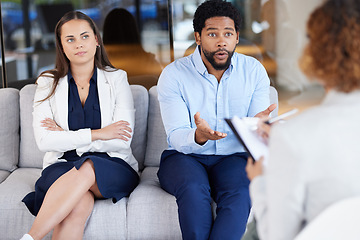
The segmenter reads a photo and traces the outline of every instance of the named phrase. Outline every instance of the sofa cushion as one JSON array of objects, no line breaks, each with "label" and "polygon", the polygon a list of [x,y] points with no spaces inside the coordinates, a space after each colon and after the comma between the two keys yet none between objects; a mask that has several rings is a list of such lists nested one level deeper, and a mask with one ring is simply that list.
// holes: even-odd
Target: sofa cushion
[{"label": "sofa cushion", "polygon": [[35,181],[39,178],[41,171],[40,169],[18,168],[10,174],[10,175],[5,181],[0,184],[0,233],[6,233],[5,239],[19,239],[25,233],[29,230],[34,220],[34,216],[29,212],[24,203],[21,202],[22,198],[28,193],[34,190]]},{"label": "sofa cushion", "polygon": [[95,200],[94,208],[86,224],[85,228],[84,239],[114,239],[118,240],[127,239],[126,223],[127,219],[126,218],[127,214],[126,205],[129,198],[122,198],[121,200],[114,204],[111,199],[101,200]]},{"label": "sofa cushion", "polygon": [[142,173],[140,183],[132,193],[129,198],[127,210],[128,228],[128,239],[138,240],[145,239],[170,239],[174,240],[178,239],[182,239],[178,218],[177,207],[175,197],[161,189],[157,176],[158,167],[146,167]]},{"label": "sofa cushion", "polygon": [[[138,240],[157,239],[182,239],[178,216],[178,208],[175,197],[162,189],[157,176],[158,167],[146,167],[143,171],[140,178],[140,183],[131,194],[129,198],[127,210],[128,232],[128,239]],[[214,220],[216,216],[216,203],[212,201],[211,206]]]},{"label": "sofa cushion", "polygon": [[134,157],[138,160],[139,170],[143,170],[145,155],[147,136],[146,134],[147,132],[148,110],[149,106],[149,95],[147,90],[145,87],[138,85],[130,85],[134,101],[134,106],[136,110],[135,115],[135,125],[132,142],[131,143],[131,147]]},{"label": "sofa cushion", "polygon": [[39,150],[35,141],[33,129],[32,122],[33,117],[32,116],[34,96],[36,89],[37,84],[30,84],[23,87],[20,91],[20,137],[21,135],[20,144],[20,152],[19,167],[34,168],[43,168],[43,157],[45,153]]},{"label": "sofa cushion", "polygon": [[148,140],[146,148],[145,166],[156,167],[160,166],[160,158],[162,153],[168,146],[166,137],[166,133],[162,121],[158,99],[157,88],[158,87],[154,86],[149,90],[149,107],[148,126],[148,130],[147,134]]},{"label": "sofa cushion", "polygon": [[[0,232],[5,234],[10,238],[0,238],[3,239],[20,239],[22,235],[29,230],[34,220],[34,216],[29,212],[24,203],[21,202],[22,198],[28,193],[34,190],[36,180],[40,177],[41,169],[33,168],[18,168],[3,182],[0,185]],[[93,211],[87,222],[85,229],[85,239],[97,239],[101,236],[105,239],[126,239],[126,208],[127,198],[123,198],[114,205],[111,199],[94,201],[95,203]],[[51,239],[51,232],[43,239]]]},{"label": "sofa cushion", "polygon": [[0,111],[4,114],[0,114],[0,169],[3,170],[12,171],[17,168],[19,153],[19,92],[17,89],[8,88],[4,89],[0,89]]},{"label": "sofa cushion", "polygon": [[1,183],[9,176],[10,172],[9,171],[1,170],[0,171],[0,183]]}]

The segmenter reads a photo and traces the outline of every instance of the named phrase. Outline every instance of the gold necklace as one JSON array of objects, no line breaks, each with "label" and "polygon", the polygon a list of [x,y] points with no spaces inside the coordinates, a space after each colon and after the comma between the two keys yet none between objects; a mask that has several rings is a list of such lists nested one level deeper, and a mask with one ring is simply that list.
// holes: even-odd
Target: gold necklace
[{"label": "gold necklace", "polygon": [[81,88],[81,90],[84,90],[85,87],[89,86],[90,83],[88,83],[84,86],[80,86],[79,84],[75,82],[77,86]]}]

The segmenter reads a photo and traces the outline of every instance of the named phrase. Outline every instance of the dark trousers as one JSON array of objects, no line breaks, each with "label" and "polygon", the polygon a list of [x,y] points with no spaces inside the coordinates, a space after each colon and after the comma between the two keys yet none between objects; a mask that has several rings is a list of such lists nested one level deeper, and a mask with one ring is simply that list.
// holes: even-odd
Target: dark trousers
[{"label": "dark trousers", "polygon": [[[244,233],[251,205],[249,193],[249,182],[245,170],[247,159],[247,153],[238,153],[231,155],[211,155],[185,154],[172,150],[167,150],[162,153],[160,167],[158,174],[159,180],[163,189],[175,196],[177,201],[179,218],[182,235],[184,240],[211,239],[224,240],[239,240]],[[213,219],[211,205],[212,199],[217,203],[216,216],[215,222]]]}]

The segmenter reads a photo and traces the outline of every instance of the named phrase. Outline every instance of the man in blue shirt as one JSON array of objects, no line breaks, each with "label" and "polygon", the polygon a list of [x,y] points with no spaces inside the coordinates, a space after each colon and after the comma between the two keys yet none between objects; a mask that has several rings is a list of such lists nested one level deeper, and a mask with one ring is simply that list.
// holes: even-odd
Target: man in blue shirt
[{"label": "man in blue shirt", "polygon": [[[245,170],[247,155],[231,130],[224,120],[236,115],[240,117],[268,116],[277,105],[269,105],[269,79],[263,65],[253,58],[234,52],[239,39],[240,16],[237,10],[231,4],[221,0],[209,0],[200,5],[196,11],[193,22],[197,48],[190,56],[182,58],[170,64],[163,70],[158,83],[158,94],[163,122],[166,131],[169,148],[163,152],[158,176],[162,188],[177,198],[179,218],[183,238],[192,240],[201,239],[240,239],[244,232],[251,205],[248,186],[249,182]],[[211,205],[212,199],[217,203],[216,218],[213,222]]]}]

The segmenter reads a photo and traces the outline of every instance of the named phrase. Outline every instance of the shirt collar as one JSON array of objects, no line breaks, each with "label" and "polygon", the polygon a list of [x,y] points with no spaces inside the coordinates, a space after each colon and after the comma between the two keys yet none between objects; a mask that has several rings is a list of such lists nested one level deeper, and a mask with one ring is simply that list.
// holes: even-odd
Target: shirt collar
[{"label": "shirt collar", "polygon": [[196,69],[199,73],[203,75],[208,72],[206,67],[202,60],[200,52],[200,46],[198,45],[195,50],[192,56],[192,60],[194,64]]},{"label": "shirt collar", "polygon": [[[94,72],[90,80],[91,81],[94,83],[97,83],[97,68],[95,65],[94,70]],[[72,83],[70,82],[74,81],[73,77],[71,73],[70,68],[67,75],[68,77],[68,83]]]},{"label": "shirt collar", "polygon": [[[199,44],[192,55],[192,60],[195,66],[195,67],[200,74],[204,75],[204,74],[208,73],[207,69],[203,61],[202,60],[200,52],[201,51],[200,46]],[[232,72],[234,61],[236,61],[235,55],[235,51],[232,57],[230,65],[228,69],[227,68],[224,74],[229,74]]]}]

